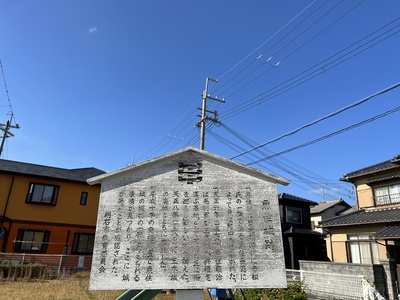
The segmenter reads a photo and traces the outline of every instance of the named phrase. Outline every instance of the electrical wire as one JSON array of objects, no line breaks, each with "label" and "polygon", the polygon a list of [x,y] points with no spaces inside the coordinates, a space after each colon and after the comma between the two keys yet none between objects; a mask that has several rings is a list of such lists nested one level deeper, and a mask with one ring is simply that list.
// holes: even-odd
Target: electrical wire
[{"label": "electrical wire", "polygon": [[[261,61],[262,57],[269,51],[271,50],[281,42],[293,32],[304,22],[310,17],[324,6],[329,0],[326,1],[312,12],[307,17],[302,20],[293,28],[277,42],[262,53],[259,55],[253,60],[244,68],[229,80],[216,89],[215,92],[216,92],[236,78],[241,74],[254,63],[258,60],[260,62],[259,66],[258,66],[243,77],[229,88],[223,91],[222,93],[225,93],[236,86],[239,82],[244,80],[261,67],[267,62],[271,62],[270,61],[275,54],[274,55],[269,57],[266,61]],[[230,97],[233,93],[229,95],[226,97]],[[258,76],[254,79],[256,79],[261,76]],[[265,74],[264,72],[262,75]]]},{"label": "electrical wire", "polygon": [[[249,109],[300,85],[309,80],[344,62],[366,50],[360,48],[377,41],[372,45],[367,48],[368,49],[390,37],[382,38],[384,34],[386,34],[391,30],[393,31],[398,25],[395,27],[390,29],[378,37],[373,38],[357,48],[347,52],[334,60],[329,62],[329,61],[346,51],[363,41],[372,34],[351,45],[308,69],[289,79],[269,90],[250,99],[231,109],[221,113],[220,116],[225,120]],[[181,142],[185,139],[180,137],[182,136],[175,133],[181,128],[180,133],[184,132],[188,128],[193,128],[191,124],[188,125],[189,115],[180,124],[170,131],[166,132],[164,138],[151,149],[159,152],[159,151],[167,147],[172,144],[176,145],[176,140],[178,135]],[[188,145],[192,145],[195,143],[194,130],[190,130],[185,136],[185,137],[190,135],[189,141],[185,142]],[[209,108],[220,105],[218,103],[212,103]],[[390,36],[397,34],[397,31]],[[375,33],[382,29],[383,27],[376,31]],[[350,57],[348,56],[354,54]]]},{"label": "electrical wire", "polygon": [[363,121],[352,125],[324,136],[291,148],[274,154],[256,161],[254,161],[248,164],[249,165],[257,164],[257,163],[285,154],[304,147],[308,146],[337,135],[353,129],[366,124],[387,116],[400,110],[400,106],[388,111],[386,111],[386,112]]},{"label": "electrical wire", "polygon": [[268,42],[274,37],[278,34],[289,25],[303,13],[317,1],[315,0],[314,0],[308,5],[300,12],[293,18],[282,27],[270,37],[259,46],[255,49],[249,54],[244,58],[237,63],[227,71],[218,77],[216,78],[220,79],[233,70],[242,63],[249,57],[253,54]]},{"label": "electrical wire", "polygon": [[8,102],[8,106],[10,110],[9,115],[10,113],[10,125],[13,119],[16,125],[17,125],[14,114],[11,102],[9,95],[8,87],[7,86],[4,72],[2,63],[0,58],[0,66],[2,74],[3,81],[5,89],[6,97]]},{"label": "electrical wire", "polygon": [[[326,27],[318,32],[318,33],[284,58],[280,60],[276,63],[270,66],[271,67],[240,87],[233,92],[223,97],[228,98],[234,94],[241,90],[262,76],[275,67],[279,65],[284,61],[317,37],[329,28],[335,24],[341,19],[366,0],[363,0],[354,6],[348,11],[343,14],[338,18],[336,19]],[[308,31],[319,22],[340,5],[345,1],[343,0],[338,3],[327,12],[320,17],[304,30],[283,47],[282,47],[272,55],[270,57],[267,61],[268,61],[274,57],[286,48],[305,33]],[[258,67],[242,79],[246,78],[252,73],[260,67]],[[268,50],[258,57],[259,58],[265,54]],[[280,41],[274,45],[275,47]]]},{"label": "electrical wire", "polygon": [[[340,197],[349,197],[351,190],[343,187],[335,181],[324,178],[288,160],[283,157],[278,158],[273,158],[264,162],[269,164],[272,167],[268,167],[264,164],[259,163],[258,166],[265,171],[272,173],[278,173],[274,170],[279,170],[279,174],[283,176],[282,172],[283,172],[297,179],[297,182],[290,178],[291,183],[307,191],[311,188],[316,190],[321,189],[321,186],[329,186],[334,192],[327,190],[324,194],[332,199]],[[210,132],[209,134],[231,149],[236,151],[239,150],[243,150],[244,148],[221,136],[214,132]],[[245,137],[223,123],[220,126],[250,147],[250,145],[255,145],[256,143]],[[271,155],[272,151],[265,151],[258,149],[257,153],[250,153],[253,160],[256,159],[258,160],[267,155]],[[304,179],[306,178],[310,178],[306,181]],[[310,187],[308,189],[304,186]],[[266,153],[270,152],[270,154]]]},{"label": "electrical wire", "polygon": [[[356,45],[397,21],[400,20],[400,17],[370,34],[358,41],[325,59],[315,65],[268,90],[220,114],[225,120],[247,110],[268,100],[269,100],[310,80],[321,74],[325,73],[329,70],[339,65],[374,46],[399,33],[399,30],[392,33],[389,36],[383,37],[387,34],[396,29],[400,26],[399,24],[387,30],[376,37],[360,45],[354,49],[348,50]],[[335,57],[346,51],[349,51],[337,58]],[[333,58],[336,58],[332,62],[327,62]],[[359,51],[348,57],[351,54],[359,49]],[[377,41],[375,41],[379,38],[383,38]]]},{"label": "electrical wire", "polygon": [[355,102],[336,111],[325,116],[315,120],[300,127],[282,135],[269,141],[255,147],[239,154],[231,158],[232,159],[239,157],[245,154],[275,142],[284,138],[291,135],[295,134],[304,129],[311,126],[323,121],[327,119],[335,116],[345,111],[360,105],[376,97],[384,94],[399,87],[400,86],[400,82],[375,93]]}]

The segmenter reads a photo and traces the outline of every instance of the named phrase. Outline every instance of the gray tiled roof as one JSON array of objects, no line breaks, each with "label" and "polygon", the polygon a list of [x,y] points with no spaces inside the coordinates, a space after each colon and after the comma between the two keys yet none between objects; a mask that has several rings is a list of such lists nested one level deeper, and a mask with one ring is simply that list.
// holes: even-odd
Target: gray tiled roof
[{"label": "gray tiled roof", "polygon": [[40,165],[13,161],[0,159],[0,172],[5,173],[16,174],[41,177],[50,178],[73,181],[84,182],[89,178],[105,173],[104,171],[94,168],[90,167],[90,168],[66,169],[54,167]]},{"label": "gray tiled roof", "polygon": [[325,234],[309,229],[302,228],[290,227],[289,229],[283,232],[283,234],[294,234],[292,233],[300,234],[316,236],[325,236]]},{"label": "gray tiled roof", "polygon": [[281,193],[279,194],[278,195],[278,199],[281,200],[281,199],[284,200],[284,199],[288,200],[292,200],[300,202],[308,203],[310,205],[318,205],[318,203],[314,201],[313,201],[303,198],[293,195],[285,193]]},{"label": "gray tiled roof", "polygon": [[369,166],[355,171],[350,172],[342,176],[344,177],[339,180],[344,181],[351,181],[351,179],[357,177],[368,174],[375,173],[381,171],[397,168],[400,168],[400,155],[395,155],[394,158],[386,161]]},{"label": "gray tiled roof", "polygon": [[344,206],[343,210],[351,207],[349,204],[342,199],[338,199],[326,201],[318,202],[318,205],[311,207],[310,212],[311,210],[311,214],[316,214],[321,213],[326,210],[338,204]]},{"label": "gray tiled roof", "polygon": [[374,236],[377,239],[385,239],[400,238],[400,226],[388,226],[375,233]]},{"label": "gray tiled roof", "polygon": [[400,174],[396,174],[394,175],[386,176],[378,178],[371,179],[366,181],[367,184],[377,183],[381,182],[386,181],[397,179],[399,179],[400,178]]},{"label": "gray tiled roof", "polygon": [[342,215],[319,222],[322,227],[328,227],[348,225],[370,224],[377,223],[396,222],[400,222],[400,207],[395,207],[391,208],[386,208],[362,210],[357,210],[352,213]]}]

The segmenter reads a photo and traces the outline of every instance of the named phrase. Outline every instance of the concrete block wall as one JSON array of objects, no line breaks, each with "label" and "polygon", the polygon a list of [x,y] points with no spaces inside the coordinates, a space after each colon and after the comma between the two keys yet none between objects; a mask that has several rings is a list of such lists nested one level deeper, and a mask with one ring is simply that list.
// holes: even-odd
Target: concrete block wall
[{"label": "concrete block wall", "polygon": [[[358,299],[362,298],[362,286],[361,279],[362,277],[366,278],[369,282],[374,284],[383,297],[387,297],[388,295],[388,286],[387,279],[388,279],[383,265],[361,264],[340,263],[330,262],[308,261],[300,261],[300,267],[307,290],[317,295],[323,296],[332,295],[332,299],[340,296],[340,299]],[[396,298],[388,297],[390,299],[398,299]]]}]

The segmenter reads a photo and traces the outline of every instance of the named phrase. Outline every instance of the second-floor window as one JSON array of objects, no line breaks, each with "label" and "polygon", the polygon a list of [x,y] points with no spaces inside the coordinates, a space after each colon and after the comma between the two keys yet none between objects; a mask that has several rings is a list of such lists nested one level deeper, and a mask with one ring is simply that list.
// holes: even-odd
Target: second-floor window
[{"label": "second-floor window", "polygon": [[290,223],[294,223],[301,224],[302,222],[302,213],[301,208],[293,207],[287,207],[286,210],[286,222]]},{"label": "second-floor window", "polygon": [[46,204],[55,205],[57,200],[58,193],[59,187],[54,185],[48,185],[36,183],[30,183],[28,194],[26,202],[29,203],[33,203]]},{"label": "second-floor window", "polygon": [[400,203],[400,184],[396,184],[394,185],[390,185],[390,186],[374,188],[374,194],[375,204],[376,206],[392,204],[396,203]]},{"label": "second-floor window", "polygon": [[80,205],[86,206],[85,205],[87,204],[88,192],[82,192],[81,195],[80,201]]}]

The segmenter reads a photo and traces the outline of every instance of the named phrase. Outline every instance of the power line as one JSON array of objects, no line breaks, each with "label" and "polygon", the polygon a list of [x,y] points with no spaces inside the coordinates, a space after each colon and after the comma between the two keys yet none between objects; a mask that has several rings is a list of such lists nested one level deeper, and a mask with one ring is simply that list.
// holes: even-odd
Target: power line
[{"label": "power line", "polygon": [[[332,26],[366,0],[363,0],[354,6],[348,11],[347,11],[323,29],[321,30],[311,38],[289,54],[284,58],[280,60],[276,63],[271,65],[270,68],[263,72],[225,97],[230,97],[234,94],[241,90],[265,74],[273,68],[278,66],[284,61],[306,45],[313,40],[322,33]],[[271,60],[275,56],[286,48],[311,28],[319,22],[341,4],[345,1],[343,0],[338,3],[327,12],[320,17],[304,30],[289,42],[281,48],[268,58],[267,62]],[[273,46],[262,54],[256,59],[258,59],[284,39],[282,39]],[[259,66],[244,77],[240,81],[246,78],[257,70],[261,66]],[[317,9],[318,11],[323,5]],[[311,15],[315,12],[314,11]]]},{"label": "power line", "polygon": [[[314,78],[315,77],[339,65],[374,46],[379,43],[400,32],[397,31],[383,38],[382,37],[400,26],[399,24],[385,31],[378,36],[371,39],[351,50],[351,48],[392,24],[398,21],[400,18],[398,18],[369,34],[367,36],[325,59],[304,71],[258,95],[220,114],[226,119],[251,108],[275,97],[282,94],[287,91]],[[349,51],[336,58],[334,58],[345,51]],[[349,57],[348,56],[359,49],[359,51]],[[365,47],[375,41],[377,42]],[[382,39],[376,41],[378,38],[382,38]],[[327,61],[332,60],[331,63]],[[364,47],[367,48],[360,49]]]},{"label": "power line", "polygon": [[[264,164],[259,166],[263,169],[271,173],[278,173],[273,171],[278,168],[280,173],[284,172],[297,179],[297,182],[301,182],[305,185],[313,189],[320,189],[321,186],[329,186],[336,190],[334,193],[328,191],[324,194],[332,199],[340,197],[349,197],[351,190],[347,189],[340,185],[335,181],[330,180],[310,171],[287,159],[282,157],[278,158],[273,158],[265,162],[275,169],[272,169]],[[246,137],[229,127],[224,123],[220,123],[221,127],[228,131],[231,134],[249,146],[257,144]],[[221,136],[214,132],[210,132],[210,135],[214,137],[224,144],[235,151],[244,149],[226,138]],[[258,160],[274,153],[270,150],[264,151],[258,148],[257,153],[248,153],[254,158]],[[290,179],[292,183],[301,188],[307,190],[302,184],[294,183],[292,179]],[[305,178],[310,178],[306,181],[304,181]],[[271,154],[267,154],[268,151]]]},{"label": "power line", "polygon": [[319,138],[297,146],[291,148],[280,152],[250,163],[247,165],[252,165],[281,155],[310,145],[321,141],[330,138],[334,136],[345,132],[366,124],[387,116],[391,114],[400,110],[400,106],[388,111],[386,111],[386,112],[363,121],[352,125],[324,136]]},{"label": "power line", "polygon": [[299,13],[282,27],[270,37],[259,46],[255,49],[249,54],[244,58],[237,63],[231,68],[220,76],[216,78],[218,78],[218,80],[230,72],[234,69],[249,57],[253,54],[264,45],[268,42],[275,36],[279,33],[289,25],[298,17],[303,13],[311,6],[317,1],[315,0],[314,0],[308,5]]},{"label": "power line", "polygon": [[[263,93],[256,96],[248,100],[233,108],[221,113],[220,116],[225,120],[231,117],[262,103],[287,91],[294,88],[303,83],[311,79],[344,62],[388,38],[383,36],[400,25],[398,25],[390,29],[376,37],[374,37],[355,49],[351,50],[355,46],[383,29],[389,25],[390,23],[337,53],[320,62],[312,67],[287,80]],[[188,111],[180,117],[183,121],[178,124],[173,124],[168,132],[166,132],[164,138],[155,145],[152,149],[152,151],[158,152],[172,144],[178,144],[178,138],[180,142],[184,141],[186,145],[195,145],[195,138],[193,135],[197,132],[191,126],[195,121],[191,120],[189,123],[190,116],[183,117],[190,111]],[[256,62],[258,60],[253,60],[252,63]],[[183,135],[182,133],[186,131],[187,133]],[[398,33],[397,31],[390,36]],[[191,128],[190,132],[186,129]],[[339,57],[338,56],[343,53],[345,53]],[[175,133],[179,130],[179,134]],[[371,45],[372,41],[375,43]],[[194,115],[192,110],[192,116]]]},{"label": "power line", "polygon": [[232,159],[239,157],[245,154],[272,143],[294,134],[306,128],[316,124],[322,121],[337,115],[345,111],[355,107],[364,103],[374,98],[390,91],[400,86],[400,82],[373,94],[353,103],[345,107],[327,115],[311,122],[278,137],[246,151],[239,154],[231,158]]},{"label": "power line", "polygon": [[12,128],[16,128],[17,129],[21,127],[16,123],[14,124],[16,125],[12,125],[12,123],[13,119],[15,123],[15,119],[10,99],[7,86],[3,68],[3,66],[0,59],[0,65],[4,84],[8,102],[10,113],[9,111],[10,117],[5,124],[0,124],[0,131],[3,131],[3,135],[1,140],[0,143],[0,158],[1,156],[6,138],[8,138],[14,136],[9,130]]},{"label": "power line", "polygon": [[9,95],[8,88],[6,82],[5,76],[2,63],[0,58],[0,64],[2,75],[3,83],[5,88],[6,96],[11,115],[13,115],[13,111],[10,98]]}]

